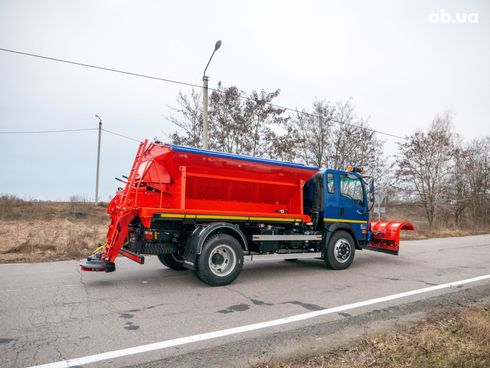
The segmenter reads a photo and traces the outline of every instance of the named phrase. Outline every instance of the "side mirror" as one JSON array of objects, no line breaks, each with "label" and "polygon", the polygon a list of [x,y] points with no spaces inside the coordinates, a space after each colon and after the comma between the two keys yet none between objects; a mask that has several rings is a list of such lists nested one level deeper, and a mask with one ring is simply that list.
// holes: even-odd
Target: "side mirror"
[{"label": "side mirror", "polygon": [[369,199],[371,203],[374,203],[374,178],[372,178],[369,185]]}]

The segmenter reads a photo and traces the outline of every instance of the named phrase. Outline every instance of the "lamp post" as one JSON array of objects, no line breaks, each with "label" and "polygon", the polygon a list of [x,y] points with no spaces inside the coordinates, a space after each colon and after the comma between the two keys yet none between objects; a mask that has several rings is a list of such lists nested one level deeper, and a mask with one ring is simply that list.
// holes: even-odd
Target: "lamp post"
[{"label": "lamp post", "polygon": [[222,43],[221,40],[217,40],[214,50],[204,70],[203,75],[203,148],[208,150],[209,142],[209,134],[208,113],[208,84],[209,78],[206,74],[206,71],[216,51],[220,48]]}]

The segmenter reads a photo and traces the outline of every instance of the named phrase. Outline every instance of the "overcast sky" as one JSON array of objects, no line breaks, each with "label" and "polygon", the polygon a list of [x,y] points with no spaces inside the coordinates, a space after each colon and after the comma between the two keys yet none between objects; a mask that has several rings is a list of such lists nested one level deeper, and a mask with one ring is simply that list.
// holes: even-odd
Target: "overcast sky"
[{"label": "overcast sky", "polygon": [[[295,108],[309,106],[315,98],[333,101],[352,99],[360,116],[369,117],[372,128],[403,136],[411,134],[417,129],[426,129],[434,115],[447,109],[454,111],[456,130],[469,139],[490,133],[490,24],[490,2],[484,1],[162,1],[0,1],[0,47],[158,76],[200,84],[203,71],[217,39],[223,42],[208,70],[211,87],[221,80],[225,86],[234,85],[248,91],[253,89],[282,90],[275,103]],[[97,126],[96,113],[102,117],[105,128],[139,139],[159,137],[163,140],[176,128],[166,119],[179,91],[190,92],[189,88],[165,83],[0,52],[0,131],[89,128]],[[17,195],[24,198],[67,199],[72,195],[95,196],[96,131],[61,134],[0,135],[0,193]],[[134,142],[107,134],[102,135],[101,198],[108,201],[119,185],[113,178],[127,173],[138,145]],[[473,17],[465,23],[434,23],[433,13],[442,13],[453,16],[476,13],[478,22]],[[394,153],[394,139],[379,137],[386,140],[387,154]]]}]

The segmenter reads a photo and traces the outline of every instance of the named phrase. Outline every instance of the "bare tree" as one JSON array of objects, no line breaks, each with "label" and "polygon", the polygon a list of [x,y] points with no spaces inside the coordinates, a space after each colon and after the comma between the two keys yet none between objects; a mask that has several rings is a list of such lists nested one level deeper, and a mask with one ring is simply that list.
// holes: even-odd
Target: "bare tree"
[{"label": "bare tree", "polygon": [[330,167],[341,170],[350,165],[363,167],[367,174],[371,175],[377,179],[380,179],[385,168],[385,164],[383,158],[383,142],[377,138],[375,132],[369,126],[368,122],[355,116],[353,103],[349,100],[346,102],[337,104],[335,115],[335,120],[338,124],[333,133],[333,143],[330,148]]},{"label": "bare tree", "polygon": [[329,154],[328,149],[332,142],[332,135],[333,131],[335,107],[330,102],[315,100],[312,109],[305,109],[298,111],[287,128],[295,133],[290,137],[296,141],[296,156],[307,165],[311,165],[320,167],[329,165]]},{"label": "bare tree", "polygon": [[490,208],[490,136],[475,139],[467,144],[465,148],[465,158],[463,170],[464,174],[464,179],[467,183],[468,187],[467,200],[472,222],[476,226],[484,227],[490,224],[489,212]]},{"label": "bare tree", "polygon": [[275,107],[270,103],[280,94],[279,90],[268,93],[263,90],[259,93],[252,91],[246,100],[244,112],[246,122],[249,126],[250,134],[246,138],[249,143],[250,154],[253,156],[270,157],[275,156],[275,150],[274,146],[276,142],[277,136],[274,129],[284,125],[290,118],[285,116],[285,110],[280,108]]},{"label": "bare tree", "polygon": [[314,100],[312,109],[305,109],[297,112],[295,117],[287,123],[288,136],[292,142],[292,146],[296,147],[296,158],[308,165],[323,166],[336,169],[346,169],[348,165],[362,166],[368,170],[369,174],[379,177],[383,169],[382,150],[383,142],[378,140],[374,132],[366,121],[356,116],[351,99],[345,102],[333,104],[329,102]]},{"label": "bare tree", "polygon": [[209,145],[210,149],[226,152],[241,154],[245,154],[249,151],[243,137],[246,133],[248,127],[243,112],[244,104],[241,98],[242,92],[237,87],[233,86],[224,89],[219,83],[216,91],[213,91],[210,96],[209,117],[210,134]]},{"label": "bare tree", "polygon": [[452,127],[452,116],[447,112],[442,115],[438,115],[433,121],[427,133],[419,131],[408,137],[406,142],[399,143],[399,150],[396,161],[397,167],[396,173],[398,181],[408,190],[414,190],[423,205],[430,228],[432,228],[439,208],[447,196],[447,180],[452,168],[452,155],[454,149]]},{"label": "bare tree", "polygon": [[171,107],[172,110],[179,115],[178,117],[172,114],[167,119],[180,128],[180,131],[175,131],[170,137],[173,144],[197,147],[201,146],[203,128],[202,109],[202,95],[193,89],[192,90],[190,95],[184,95],[180,90],[177,100],[178,107]]},{"label": "bare tree", "polygon": [[[277,148],[276,143],[282,140],[273,129],[284,126],[289,118],[285,114],[285,110],[272,106],[271,102],[279,95],[279,90],[271,92],[259,91],[253,91],[248,95],[234,86],[224,87],[219,83],[216,89],[210,94],[209,111],[210,141],[209,145],[210,149],[225,152],[265,157],[273,157],[280,153],[285,156],[284,148],[287,144],[282,144]],[[177,102],[180,107],[173,109],[181,115],[177,119],[174,115],[168,119],[181,129],[173,133],[171,139],[173,143],[197,147],[201,145],[202,127],[202,119],[200,95],[193,91],[189,97],[180,93]]]},{"label": "bare tree", "polygon": [[300,140],[298,132],[293,125],[289,124],[289,117],[284,123],[282,127],[282,132],[274,134],[272,147],[271,154],[271,158],[272,158],[284,161],[294,162],[299,160],[298,157],[297,150],[299,146]]},{"label": "bare tree", "polygon": [[448,206],[451,210],[454,216],[455,225],[460,228],[462,227],[465,216],[465,212],[471,203],[470,188],[471,183],[469,179],[472,174],[471,161],[472,149],[465,147],[461,137],[455,134],[455,140],[452,156],[452,171],[449,178],[449,182],[447,186],[447,198]]}]

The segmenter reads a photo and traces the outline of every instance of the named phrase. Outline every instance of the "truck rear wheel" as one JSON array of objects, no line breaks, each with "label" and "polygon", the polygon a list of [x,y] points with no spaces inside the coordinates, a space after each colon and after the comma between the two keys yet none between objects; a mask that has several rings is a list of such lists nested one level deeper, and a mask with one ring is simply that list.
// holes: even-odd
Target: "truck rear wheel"
[{"label": "truck rear wheel", "polygon": [[197,260],[196,267],[196,275],[202,281],[212,286],[221,286],[229,284],[237,278],[243,266],[243,251],[239,242],[231,236],[226,234],[217,234],[210,237],[204,244],[202,251]]},{"label": "truck rear wheel", "polygon": [[354,240],[350,234],[346,231],[340,230],[334,233],[330,238],[328,243],[326,252],[325,257],[325,262],[328,268],[338,270],[346,269],[350,266],[353,261],[355,253],[355,245]]},{"label": "truck rear wheel", "polygon": [[187,270],[188,269],[184,267],[183,262],[183,257],[178,253],[180,252],[175,252],[171,254],[160,254],[159,253],[158,258],[162,264],[174,270],[181,271]]}]

